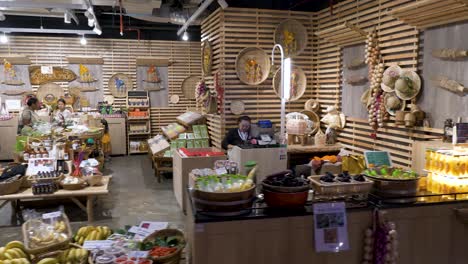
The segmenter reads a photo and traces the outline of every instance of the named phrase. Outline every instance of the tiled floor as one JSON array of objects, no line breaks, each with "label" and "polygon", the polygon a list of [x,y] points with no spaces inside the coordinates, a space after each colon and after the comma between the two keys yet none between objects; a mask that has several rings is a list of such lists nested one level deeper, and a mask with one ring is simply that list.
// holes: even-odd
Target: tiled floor
[{"label": "tiled floor", "polygon": [[[172,179],[166,179],[161,183],[157,182],[152,169],[150,161],[147,155],[138,155],[136,156],[127,156],[115,157],[107,164],[108,172],[112,174],[113,178],[110,185],[110,194],[99,198],[96,203],[95,212],[96,224],[104,225],[108,225],[112,228],[118,228],[127,225],[131,225],[138,224],[141,220],[156,221],[166,221],[177,227],[183,228],[183,214],[175,199],[172,189]],[[9,206],[5,206],[0,212],[0,245],[4,245],[5,243],[14,239],[21,239],[21,230],[19,226],[11,226],[14,224],[11,219],[11,210]],[[66,211],[72,223],[72,228],[76,229],[78,227],[86,224],[86,216],[79,208],[72,204],[67,203],[65,206]],[[56,202],[52,205],[48,204],[40,210],[55,210],[61,203]]]}]

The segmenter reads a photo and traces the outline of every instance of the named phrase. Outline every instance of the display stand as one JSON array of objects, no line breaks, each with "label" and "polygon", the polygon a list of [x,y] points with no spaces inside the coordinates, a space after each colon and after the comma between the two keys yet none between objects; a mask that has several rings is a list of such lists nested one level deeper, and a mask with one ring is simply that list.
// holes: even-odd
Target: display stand
[{"label": "display stand", "polygon": [[14,148],[16,140],[16,136],[18,127],[18,117],[14,115],[11,119],[5,120],[0,121],[0,160],[12,160],[14,157],[13,152],[14,154]]},{"label": "display stand", "polygon": [[[147,141],[151,136],[150,108],[150,103],[149,98],[148,91],[127,91],[127,107],[129,111],[129,115],[127,117],[127,134],[128,154],[137,154],[146,153],[149,151],[139,147],[138,149],[132,148],[132,142],[140,142],[140,147],[143,141],[145,145]],[[131,112],[135,110],[135,113],[141,113],[141,115],[132,115]]]},{"label": "display stand", "polygon": [[240,175],[246,175],[247,173],[246,168],[243,166],[249,161],[254,161],[257,163],[256,178],[256,184],[260,183],[266,176],[279,172],[283,171],[287,169],[287,158],[286,147],[266,148],[261,148],[245,149],[235,146],[229,153],[229,159],[238,163],[240,168]]},{"label": "display stand", "polygon": [[[227,158],[225,155],[221,156],[199,157],[185,157],[180,154],[179,151],[174,151],[173,160],[173,188],[176,199],[179,205],[185,213],[187,204],[187,194],[186,190],[189,180],[188,182],[189,173],[194,169],[213,168],[215,160],[226,160]],[[190,149],[196,151],[207,151],[218,152],[221,150],[214,148],[203,148],[199,149]]]},{"label": "display stand", "polygon": [[335,155],[344,147],[340,144],[335,144],[333,145],[324,145],[320,146],[314,145],[307,146],[297,145],[288,145],[287,149],[288,155],[288,168],[294,167],[296,165],[300,165],[308,163],[314,156]]}]

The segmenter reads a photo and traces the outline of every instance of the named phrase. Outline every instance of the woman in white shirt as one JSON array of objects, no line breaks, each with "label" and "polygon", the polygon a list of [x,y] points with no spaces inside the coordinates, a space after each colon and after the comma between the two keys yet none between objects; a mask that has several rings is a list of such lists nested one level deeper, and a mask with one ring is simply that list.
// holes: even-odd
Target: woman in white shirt
[{"label": "woman in white shirt", "polygon": [[72,116],[70,110],[65,108],[66,104],[64,99],[59,99],[57,102],[57,108],[54,112],[54,121],[60,124],[66,123],[65,122],[65,120]]}]

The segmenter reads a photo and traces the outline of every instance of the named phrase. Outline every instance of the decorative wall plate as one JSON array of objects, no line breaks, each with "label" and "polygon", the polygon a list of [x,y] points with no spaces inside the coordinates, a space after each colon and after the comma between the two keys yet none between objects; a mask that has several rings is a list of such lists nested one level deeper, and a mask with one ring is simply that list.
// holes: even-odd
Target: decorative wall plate
[{"label": "decorative wall plate", "polygon": [[403,70],[400,75],[400,77],[395,83],[395,92],[398,97],[403,100],[410,100],[414,98],[419,94],[421,87],[421,80],[418,74],[413,71],[405,70]]},{"label": "decorative wall plate", "polygon": [[289,19],[280,23],[276,28],[274,34],[274,44],[280,44],[283,48],[285,53],[285,57],[289,57],[293,56],[298,55],[303,52],[307,45],[307,38],[308,36],[307,31],[304,25],[298,21],[293,19]]},{"label": "decorative wall plate", "polygon": [[230,111],[235,115],[239,115],[243,114],[245,110],[245,106],[244,102],[239,100],[234,100],[236,101],[232,101],[230,105]]},{"label": "decorative wall plate", "polygon": [[266,53],[266,52],[261,49],[257,48],[245,48],[238,53],[236,60],[236,70],[238,78],[244,83],[250,85],[256,85],[260,84],[265,81],[268,77],[270,71],[271,65],[270,59]]},{"label": "decorative wall plate", "polygon": [[129,91],[133,89],[133,82],[130,76],[126,74],[120,73],[118,73],[113,75],[110,79],[108,83],[108,88],[113,96],[117,98],[127,97],[127,91]]},{"label": "decorative wall plate", "polygon": [[[300,67],[294,66],[292,67],[291,76],[291,80],[290,97],[289,102],[298,100],[302,97],[305,91],[306,87],[306,77],[304,72]],[[278,97],[281,97],[280,86],[280,77],[281,79],[280,69],[278,69],[273,78],[273,88],[275,92]]]},{"label": "decorative wall plate", "polygon": [[170,103],[175,104],[177,104],[178,103],[180,99],[179,95],[174,95],[170,96]]},{"label": "decorative wall plate", "polygon": [[109,104],[113,104],[114,102],[114,97],[111,95],[104,95],[103,100],[103,101],[108,103]]},{"label": "decorative wall plate", "polygon": [[202,44],[202,71],[204,76],[210,75],[211,74],[212,66],[212,47],[209,41],[208,40],[204,40]]}]

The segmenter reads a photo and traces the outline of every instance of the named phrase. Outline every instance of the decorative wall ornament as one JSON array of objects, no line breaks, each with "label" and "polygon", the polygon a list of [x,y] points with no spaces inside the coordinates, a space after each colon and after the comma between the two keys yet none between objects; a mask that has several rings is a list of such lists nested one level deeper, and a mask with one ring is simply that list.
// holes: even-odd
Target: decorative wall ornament
[{"label": "decorative wall ornament", "polygon": [[208,40],[204,40],[202,44],[202,71],[204,76],[210,75],[212,70],[212,47],[209,41]]},{"label": "decorative wall ornament", "polygon": [[129,91],[133,89],[133,82],[130,76],[126,74],[120,73],[115,73],[110,79],[108,83],[108,87],[111,93],[114,97],[119,98],[126,97],[127,95],[127,91]]},{"label": "decorative wall ornament", "polygon": [[68,69],[54,66],[53,69],[53,74],[42,74],[41,71],[41,66],[30,66],[29,68],[30,76],[30,80],[32,85],[38,85],[49,82],[70,82],[76,79],[77,78],[76,74],[72,71]]},{"label": "decorative wall ornament", "polygon": [[285,53],[285,57],[289,57],[293,56],[298,55],[303,52],[307,44],[307,31],[303,24],[296,20],[292,19],[289,19],[282,22],[276,27],[274,35],[274,44],[280,44],[283,48]]},{"label": "decorative wall ornament", "polygon": [[268,77],[270,70],[271,65],[270,60],[267,54],[262,49],[256,48],[245,48],[238,53],[236,60],[236,70],[238,78],[244,83],[250,85],[256,85],[260,84],[265,81]]},{"label": "decorative wall ornament", "polygon": [[[303,95],[305,91],[307,83],[306,82],[306,77],[304,72],[300,67],[294,66],[292,67],[291,76],[290,98],[288,101],[290,102],[295,101],[301,98]],[[273,78],[273,87],[275,92],[278,97],[280,97],[280,77],[281,79],[280,69],[278,69]]]},{"label": "decorative wall ornament", "polygon": [[468,57],[468,50],[445,49],[437,49],[432,51],[432,56],[437,58],[451,60],[455,60],[463,58]]},{"label": "decorative wall ornament", "polygon": [[453,80],[451,80],[444,76],[436,76],[431,79],[432,82],[438,87],[442,88],[451,92],[455,93],[460,96],[464,96],[468,91],[468,87],[465,87],[461,84]]},{"label": "decorative wall ornament", "polygon": [[59,99],[65,96],[64,91],[62,87],[56,83],[50,82],[51,83],[47,83],[40,85],[37,91],[37,97],[39,101],[45,103],[43,104],[51,105],[56,103],[58,99]]},{"label": "decorative wall ornament", "polygon": [[16,73],[15,66],[11,64],[8,60],[4,59],[4,79],[2,82],[2,84],[11,85],[17,86],[24,85],[24,82],[22,80],[18,79],[18,77]]},{"label": "decorative wall ornament", "polygon": [[195,93],[198,82],[202,79],[201,76],[193,75],[192,75],[184,79],[183,83],[182,81],[181,89],[183,93],[184,96],[188,99],[194,100],[196,97],[195,98]]}]

